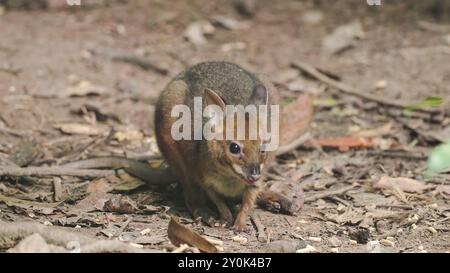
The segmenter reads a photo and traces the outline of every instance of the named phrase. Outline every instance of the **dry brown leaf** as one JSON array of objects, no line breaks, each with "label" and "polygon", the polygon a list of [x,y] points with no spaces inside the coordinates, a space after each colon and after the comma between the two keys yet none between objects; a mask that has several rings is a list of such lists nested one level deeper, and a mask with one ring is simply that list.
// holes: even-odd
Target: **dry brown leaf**
[{"label": "dry brown leaf", "polygon": [[119,175],[122,182],[116,185],[112,188],[116,191],[125,192],[134,190],[146,184],[140,179],[127,173],[121,173]]},{"label": "dry brown leaf", "polygon": [[106,193],[112,190],[112,188],[109,184],[105,178],[101,178],[97,179],[88,184],[86,191],[88,193]]},{"label": "dry brown leaf", "polygon": [[59,123],[61,124],[56,124],[55,123],[54,128],[58,129],[64,133],[69,134],[90,135],[92,136],[104,134],[108,129],[107,127],[101,126],[96,126],[87,124],[73,123]]},{"label": "dry brown leaf", "polygon": [[373,187],[376,189],[387,189],[394,190],[397,188],[404,192],[415,193],[422,193],[430,189],[434,188],[434,186],[427,185],[423,182],[408,178],[404,177],[399,177],[395,178],[384,176],[379,181],[374,182]]},{"label": "dry brown leaf", "polygon": [[182,244],[187,244],[194,247],[198,248],[201,252],[210,253],[217,253],[218,251],[216,247],[203,237],[194,231],[180,224],[176,218],[172,217],[168,227],[168,236],[170,240],[175,246],[179,246]]},{"label": "dry brown leaf", "polygon": [[128,214],[132,214],[137,212],[138,208],[135,202],[128,197],[126,196],[118,195],[114,195],[105,202],[103,207],[103,211],[119,213]]},{"label": "dry brown leaf", "polygon": [[297,97],[296,101],[287,105],[281,110],[280,133],[280,146],[286,145],[290,143],[306,132],[312,119],[314,110],[313,105],[313,100],[311,96],[307,95],[302,95]]},{"label": "dry brown leaf", "polygon": [[105,203],[108,199],[108,194],[101,192],[95,192],[90,194],[85,198],[77,202],[72,208],[73,210],[81,212],[100,211],[103,209]]}]

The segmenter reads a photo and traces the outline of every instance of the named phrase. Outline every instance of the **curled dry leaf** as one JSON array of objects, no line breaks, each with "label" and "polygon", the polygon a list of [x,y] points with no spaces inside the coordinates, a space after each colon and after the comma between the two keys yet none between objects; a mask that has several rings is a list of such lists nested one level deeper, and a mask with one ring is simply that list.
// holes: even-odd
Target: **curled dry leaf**
[{"label": "curled dry leaf", "polygon": [[379,181],[374,182],[373,187],[376,189],[388,189],[392,190],[399,189],[405,192],[414,193],[422,193],[426,191],[434,188],[434,186],[428,185],[420,181],[404,177],[399,177],[395,178],[384,176]]},{"label": "curled dry leaf", "polygon": [[346,152],[353,148],[353,149],[370,148],[374,148],[374,143],[371,138],[364,137],[350,136],[346,136],[342,137],[333,138],[325,139],[313,139],[308,141],[305,145],[308,146],[317,146],[331,148],[338,148],[342,152]]},{"label": "curled dry leaf", "polygon": [[131,214],[135,213],[139,209],[138,208],[134,201],[129,198],[130,197],[119,195],[114,195],[104,203],[103,210],[109,212],[113,212],[127,214]]},{"label": "curled dry leaf", "polygon": [[193,247],[198,248],[201,252],[210,253],[216,253],[218,252],[217,248],[206,239],[194,231],[180,224],[176,218],[172,217],[168,227],[168,236],[170,240],[175,246],[179,246],[182,244],[187,244]]},{"label": "curled dry leaf", "polygon": [[322,42],[322,48],[323,52],[330,54],[336,54],[354,46],[355,41],[360,38],[363,38],[364,34],[362,25],[359,21],[355,21],[348,24],[339,27],[334,30],[334,32],[325,37]]}]

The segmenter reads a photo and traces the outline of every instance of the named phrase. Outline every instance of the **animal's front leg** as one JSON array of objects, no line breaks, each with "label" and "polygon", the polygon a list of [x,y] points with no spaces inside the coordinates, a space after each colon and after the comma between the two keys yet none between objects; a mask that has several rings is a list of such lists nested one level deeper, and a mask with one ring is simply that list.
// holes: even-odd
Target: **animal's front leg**
[{"label": "animal's front leg", "polygon": [[233,222],[233,217],[231,212],[229,208],[221,196],[219,196],[213,189],[207,188],[209,189],[205,189],[206,192],[211,201],[215,204],[219,212],[221,219],[221,220],[225,221],[227,225],[231,226]]},{"label": "animal's front leg", "polygon": [[252,208],[259,193],[260,189],[256,187],[253,187],[246,189],[243,195],[243,200],[236,218],[234,225],[234,229],[237,231],[241,232],[245,230],[249,213],[251,208]]}]

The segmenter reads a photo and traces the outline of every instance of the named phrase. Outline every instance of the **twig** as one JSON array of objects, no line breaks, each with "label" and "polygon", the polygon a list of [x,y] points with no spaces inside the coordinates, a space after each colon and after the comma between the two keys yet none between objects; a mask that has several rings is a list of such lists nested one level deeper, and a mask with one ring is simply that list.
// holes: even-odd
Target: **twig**
[{"label": "twig", "polygon": [[115,171],[111,170],[93,170],[79,169],[75,169],[56,167],[37,167],[17,168],[13,167],[7,168],[0,168],[0,176],[12,176],[16,177],[27,176],[64,176],[87,177],[102,177],[115,175]]},{"label": "twig", "polygon": [[89,52],[99,55],[102,55],[114,61],[118,61],[128,63],[139,67],[144,70],[151,70],[163,75],[167,75],[169,71],[155,62],[147,59],[142,58],[142,57],[126,53],[121,53],[108,49],[93,49]]},{"label": "twig", "polygon": [[71,243],[76,242],[79,247],[79,252],[120,252],[124,253],[143,252],[153,252],[150,250],[142,250],[131,246],[125,243],[119,241],[101,240],[97,240],[96,238],[81,234],[78,232],[71,232],[62,228],[50,226],[46,226],[41,224],[29,222],[18,222],[12,223],[0,221],[0,248],[9,248],[14,246],[21,240],[35,233],[40,234],[48,243],[64,247],[65,248]]},{"label": "twig", "polygon": [[370,156],[379,156],[397,158],[402,158],[414,160],[426,160],[429,158],[428,157],[424,155],[412,154],[408,152],[398,151],[375,151],[370,150],[366,151],[366,154]]},{"label": "twig", "polygon": [[117,231],[115,235],[115,236],[119,237],[128,226],[133,220],[134,219],[130,216],[120,227]]},{"label": "twig", "polygon": [[265,227],[261,222],[259,218],[259,214],[253,213],[250,217],[256,228],[258,234],[257,237],[258,241],[264,243],[268,242],[268,240],[267,236],[265,232]]},{"label": "twig", "polygon": [[58,177],[54,177],[53,181],[54,191],[54,201],[56,202],[61,201],[62,197],[62,187],[61,178]]},{"label": "twig", "polygon": [[305,198],[305,203],[309,203],[323,198],[335,195],[339,195],[345,193],[350,190],[356,187],[355,185],[351,185],[351,186],[344,187],[339,189],[333,190],[328,191],[324,192],[309,196]]},{"label": "twig", "polygon": [[[361,92],[352,87],[345,84],[341,82],[335,80],[327,76],[314,67],[308,64],[297,61],[292,63],[292,66],[302,71],[320,81],[338,90],[343,93],[361,98],[367,100],[372,101],[384,105],[397,108],[404,109],[410,105],[406,104],[390,99],[385,99]],[[414,110],[417,111],[432,114],[438,114],[443,112],[443,110],[437,109],[429,109],[419,108]]]},{"label": "twig", "polygon": [[32,132],[30,131],[25,131],[12,129],[5,127],[0,127],[0,133],[8,134],[13,136],[22,137],[28,136],[32,134]]},{"label": "twig", "polygon": [[285,145],[278,148],[276,152],[275,152],[277,156],[284,154],[293,150],[297,148],[308,140],[311,136],[309,132],[306,132],[296,139],[290,143]]},{"label": "twig", "polygon": [[162,75],[166,75],[168,74],[168,70],[166,68],[162,67],[151,61],[147,59],[142,58],[138,56],[131,55],[127,55],[123,54],[124,55],[117,55],[112,57],[112,60],[117,61],[119,61],[131,64],[137,66],[142,69],[145,70],[151,70],[158,73]]}]

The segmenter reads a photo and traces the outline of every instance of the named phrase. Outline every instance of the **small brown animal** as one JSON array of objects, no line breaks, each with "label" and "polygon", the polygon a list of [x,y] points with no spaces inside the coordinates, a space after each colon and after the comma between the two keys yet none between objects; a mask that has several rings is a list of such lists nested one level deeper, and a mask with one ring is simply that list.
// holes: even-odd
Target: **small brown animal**
[{"label": "small brown animal", "polygon": [[[204,62],[191,67],[177,76],[162,92],[155,110],[155,129],[157,142],[160,150],[181,185],[187,207],[194,217],[200,217],[205,221],[213,225],[217,223],[214,219],[215,212],[211,207],[211,203],[215,205],[222,222],[233,226],[235,230],[241,231],[245,229],[249,212],[257,198],[268,163],[273,159],[273,154],[262,149],[263,142],[259,137],[253,141],[249,139],[247,123],[246,124],[246,137],[242,140],[235,139],[231,140],[181,140],[174,140],[171,134],[171,129],[177,118],[170,115],[174,106],[181,105],[187,105],[193,113],[194,97],[203,97],[203,107],[210,105],[217,105],[225,112],[225,105],[272,105],[277,104],[277,96],[275,88],[270,82],[247,71],[235,64],[224,62]],[[235,220],[229,206],[229,201],[233,202],[240,201],[240,207]],[[226,135],[227,125],[225,121],[222,132]]]}]

